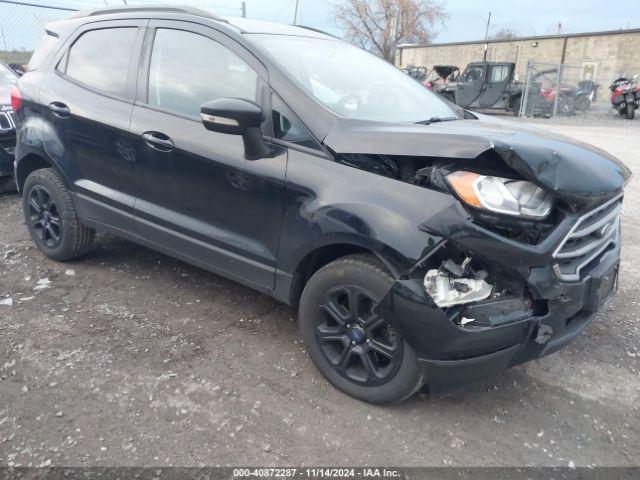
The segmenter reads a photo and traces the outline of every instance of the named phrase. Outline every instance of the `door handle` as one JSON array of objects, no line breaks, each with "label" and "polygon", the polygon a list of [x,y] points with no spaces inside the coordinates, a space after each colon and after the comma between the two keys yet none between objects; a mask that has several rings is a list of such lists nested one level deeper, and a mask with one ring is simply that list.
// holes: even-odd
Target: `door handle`
[{"label": "door handle", "polygon": [[141,135],[147,145],[152,148],[158,151],[166,152],[170,152],[174,149],[175,145],[172,139],[168,136],[160,132],[146,132]]},{"label": "door handle", "polygon": [[60,118],[65,118],[70,116],[70,111],[69,107],[65,104],[61,102],[56,102],[49,103],[49,108],[53,113],[56,116]]}]

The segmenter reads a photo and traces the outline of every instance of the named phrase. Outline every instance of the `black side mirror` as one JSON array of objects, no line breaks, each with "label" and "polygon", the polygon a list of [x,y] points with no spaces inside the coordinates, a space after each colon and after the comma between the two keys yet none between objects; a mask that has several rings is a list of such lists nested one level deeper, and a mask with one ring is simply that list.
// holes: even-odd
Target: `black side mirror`
[{"label": "black side mirror", "polygon": [[260,128],[265,119],[263,109],[257,104],[248,100],[236,98],[221,98],[204,104],[201,108],[201,118],[206,129],[216,132],[242,136],[245,149],[245,158],[250,161],[268,157],[271,153],[264,139]]}]

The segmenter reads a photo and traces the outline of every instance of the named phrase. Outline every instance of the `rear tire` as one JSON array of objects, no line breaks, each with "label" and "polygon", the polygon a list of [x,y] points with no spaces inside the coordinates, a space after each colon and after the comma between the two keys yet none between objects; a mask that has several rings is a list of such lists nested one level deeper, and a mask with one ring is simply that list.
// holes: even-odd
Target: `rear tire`
[{"label": "rear tire", "polygon": [[626,118],[630,120],[633,120],[635,116],[635,109],[633,106],[627,105],[626,108]]},{"label": "rear tire", "polygon": [[335,387],[356,398],[374,404],[390,404],[399,402],[413,395],[423,384],[423,376],[414,352],[406,341],[389,324],[387,320],[376,316],[372,311],[394,282],[393,278],[379,261],[372,255],[352,255],[331,262],[313,275],[303,291],[299,309],[299,322],[302,337],[311,358],[316,367]]},{"label": "rear tire", "polygon": [[78,218],[76,210],[70,193],[59,174],[53,168],[47,168],[34,171],[26,179],[23,190],[23,210],[26,224],[31,237],[38,248],[49,258],[59,261],[66,261],[78,258],[84,255],[92,248],[95,236],[95,231],[83,225]]}]

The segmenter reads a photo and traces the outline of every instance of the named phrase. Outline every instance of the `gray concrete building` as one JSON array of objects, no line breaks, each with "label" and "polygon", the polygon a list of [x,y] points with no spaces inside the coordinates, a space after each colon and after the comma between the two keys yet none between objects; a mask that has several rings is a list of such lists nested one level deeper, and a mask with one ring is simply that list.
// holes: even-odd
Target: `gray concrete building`
[{"label": "gray concrete building", "polygon": [[570,34],[565,34],[517,38],[513,39],[446,43],[425,45],[402,45],[397,49],[396,64],[401,67],[413,64],[430,68],[434,65],[457,65],[463,70],[469,62],[482,61],[486,48],[488,61],[507,61],[516,63],[516,74],[523,79],[525,74],[527,62],[531,60],[538,63],[561,64],[567,65],[568,74],[575,80],[592,79],[603,85],[608,85],[615,73],[622,72],[630,76],[640,73],[640,28],[623,30]]}]

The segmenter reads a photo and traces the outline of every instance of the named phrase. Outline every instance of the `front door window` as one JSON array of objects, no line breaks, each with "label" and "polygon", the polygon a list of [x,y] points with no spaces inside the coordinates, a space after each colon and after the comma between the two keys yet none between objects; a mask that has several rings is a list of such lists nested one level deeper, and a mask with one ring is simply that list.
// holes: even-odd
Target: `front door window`
[{"label": "front door window", "polygon": [[257,93],[258,75],[248,64],[230,50],[210,38],[195,33],[179,30],[160,28],[156,32],[150,67],[148,98],[148,104],[167,110],[199,118],[200,108],[203,104],[216,99],[226,97],[240,98],[257,101]]}]

